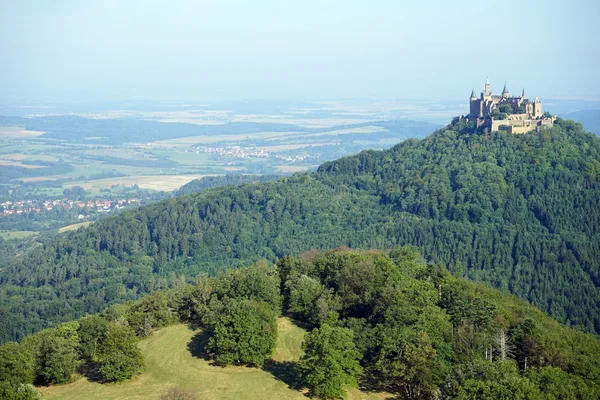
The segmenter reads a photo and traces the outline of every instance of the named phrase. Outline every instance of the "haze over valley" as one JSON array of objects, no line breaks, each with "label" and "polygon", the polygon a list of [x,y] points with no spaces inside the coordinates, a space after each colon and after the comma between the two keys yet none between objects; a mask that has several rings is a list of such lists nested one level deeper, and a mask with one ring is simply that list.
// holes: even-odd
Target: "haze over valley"
[{"label": "haze over valley", "polygon": [[0,399],[149,399],[172,400],[227,399],[540,399],[600,399],[600,82],[599,5],[591,0],[528,2],[423,1],[415,2],[189,0],[25,1],[0,3],[0,233]]}]

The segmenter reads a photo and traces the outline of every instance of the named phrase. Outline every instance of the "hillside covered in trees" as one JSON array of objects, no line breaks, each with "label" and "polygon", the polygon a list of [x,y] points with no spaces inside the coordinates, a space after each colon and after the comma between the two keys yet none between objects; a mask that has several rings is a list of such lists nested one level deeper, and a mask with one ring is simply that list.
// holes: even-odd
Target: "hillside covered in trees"
[{"label": "hillside covered in trees", "polygon": [[[239,365],[261,368],[286,382],[292,390],[308,389],[310,395],[319,398],[342,398],[347,389],[358,386],[365,391],[390,393],[406,399],[450,398],[469,399],[592,399],[600,397],[600,343],[593,336],[561,325],[537,309],[514,297],[452,275],[442,267],[425,263],[415,247],[398,247],[390,253],[341,249],[324,253],[313,251],[278,260],[275,269],[263,260],[250,268],[231,270],[216,277],[200,277],[195,284],[156,292],[137,301],[114,305],[100,313],[44,330],[16,343],[0,345],[0,397],[8,399],[35,399],[38,394],[32,383],[50,385],[71,382],[76,371],[92,380],[104,383],[125,381],[144,371],[144,357],[137,345],[138,339],[151,335],[156,329],[182,322],[202,329],[187,346],[191,353],[218,366]],[[303,354],[299,361],[277,362],[272,359],[278,333],[277,318],[283,312],[309,329],[302,344]]]},{"label": "hillside covered in trees", "polygon": [[19,259],[11,260],[0,272],[0,341],[15,340],[40,329],[105,309],[108,305],[132,300],[152,291],[181,285],[203,271],[211,275],[226,269],[250,264],[263,257],[269,261],[308,250],[339,247],[388,249],[405,243],[417,246],[428,260],[445,266],[451,273],[487,284],[526,299],[557,319],[592,332],[600,332],[600,140],[572,121],[559,120],[552,129],[521,135],[479,133],[459,120],[423,140],[407,140],[386,151],[368,151],[322,165],[317,172],[296,175],[277,181],[214,189],[171,199],[97,222],[84,230],[54,238]]}]

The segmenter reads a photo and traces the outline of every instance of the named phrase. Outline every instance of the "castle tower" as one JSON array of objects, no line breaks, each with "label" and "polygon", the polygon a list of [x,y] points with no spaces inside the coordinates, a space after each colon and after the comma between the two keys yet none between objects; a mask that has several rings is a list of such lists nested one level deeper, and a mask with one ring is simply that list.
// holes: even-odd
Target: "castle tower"
[{"label": "castle tower", "polygon": [[533,106],[533,117],[538,118],[542,117],[542,104],[541,99],[540,101],[538,97],[536,97]]},{"label": "castle tower", "polygon": [[502,93],[502,97],[504,98],[508,98],[510,94],[507,88],[506,83],[505,83]]},{"label": "castle tower", "polygon": [[481,117],[481,100],[477,98],[473,89],[470,96],[470,117],[474,118],[478,118]]},{"label": "castle tower", "polygon": [[490,86],[489,79],[486,78],[485,87],[484,85],[484,90],[481,94],[481,100],[484,102],[486,102],[492,99],[491,87]]},{"label": "castle tower", "polygon": [[526,98],[524,88],[522,90],[521,98],[524,99]]}]

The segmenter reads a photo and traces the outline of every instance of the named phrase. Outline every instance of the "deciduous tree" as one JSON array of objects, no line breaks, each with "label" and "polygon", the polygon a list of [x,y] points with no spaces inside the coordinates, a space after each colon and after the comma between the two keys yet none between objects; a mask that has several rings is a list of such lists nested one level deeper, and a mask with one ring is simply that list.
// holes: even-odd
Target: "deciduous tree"
[{"label": "deciduous tree", "polygon": [[328,324],[323,324],[320,328],[316,328],[311,332],[307,334],[302,345],[305,354],[300,361],[303,383],[308,386],[314,396],[322,398],[343,398],[345,394],[345,388],[356,386],[357,382],[356,377],[362,370],[359,363],[360,353],[356,350],[353,340],[353,334],[351,330],[339,327],[333,327]]},{"label": "deciduous tree", "polygon": [[249,300],[231,301],[218,319],[214,328],[214,332],[208,344],[208,349],[214,356],[216,362],[223,365],[234,364],[246,364],[252,366],[261,366],[272,354],[275,347],[277,335],[277,315],[269,305],[263,302]]},{"label": "deciduous tree", "polygon": [[141,352],[137,345],[138,340],[132,329],[126,326],[115,324],[111,324],[107,332],[104,340],[98,351],[98,355],[100,367],[99,370],[104,380],[110,382],[116,382],[126,380],[132,377],[141,371],[144,366],[144,360]]}]

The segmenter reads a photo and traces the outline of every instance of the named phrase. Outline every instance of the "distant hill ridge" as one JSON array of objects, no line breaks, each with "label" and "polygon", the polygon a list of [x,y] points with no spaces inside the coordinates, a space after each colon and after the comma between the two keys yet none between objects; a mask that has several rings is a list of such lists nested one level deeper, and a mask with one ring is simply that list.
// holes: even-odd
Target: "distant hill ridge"
[{"label": "distant hill ridge", "polygon": [[386,151],[369,151],[323,164],[316,173],[299,174],[279,181],[220,188],[165,201],[92,224],[84,231],[57,237],[0,271],[0,339],[15,339],[48,325],[98,311],[112,303],[123,302],[155,289],[175,286],[201,272],[214,273],[229,268],[247,265],[261,258],[272,260],[314,248],[343,247],[388,249],[404,243],[418,246],[428,260],[444,265],[454,274],[483,282],[529,301],[560,320],[593,332],[600,332],[600,138],[585,132],[580,124],[559,119],[552,128],[536,133],[513,135],[504,133],[478,134],[458,120],[423,140],[407,140]]},{"label": "distant hill ridge", "polygon": [[587,130],[600,136],[600,110],[583,110],[579,111],[575,111],[564,114],[564,117],[577,121],[581,123],[585,126]]}]

